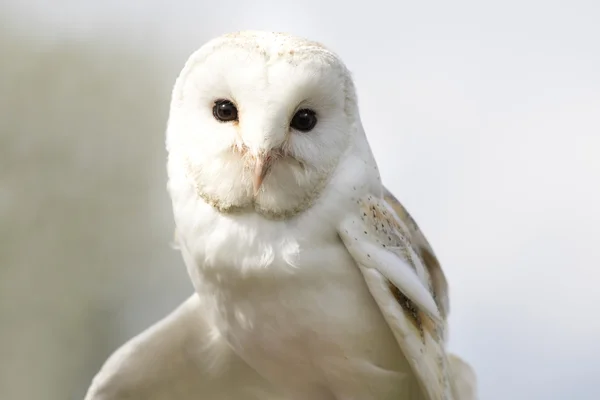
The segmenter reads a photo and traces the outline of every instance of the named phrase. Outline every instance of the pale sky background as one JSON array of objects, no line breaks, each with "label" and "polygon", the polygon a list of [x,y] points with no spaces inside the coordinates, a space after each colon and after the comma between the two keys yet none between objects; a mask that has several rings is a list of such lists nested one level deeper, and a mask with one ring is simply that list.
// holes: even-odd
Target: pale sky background
[{"label": "pale sky background", "polygon": [[[145,132],[128,132],[138,141],[150,141],[153,156],[145,173],[155,181],[140,219],[151,221],[140,228],[154,233],[145,244],[144,256],[127,255],[128,262],[143,263],[153,259],[152,268],[122,269],[123,282],[95,274],[97,285],[121,288],[120,303],[88,321],[94,326],[115,325],[99,354],[82,354],[71,364],[81,366],[79,376],[61,375],[72,399],[81,398],[93,374],[113,349],[163,316],[192,291],[181,261],[167,246],[171,234],[170,205],[165,190],[163,131],[170,87],[188,55],[211,37],[230,31],[250,28],[286,31],[316,39],[339,53],[355,76],[363,122],[387,185],[412,213],[433,246],[448,276],[451,290],[450,347],[473,365],[477,372],[481,400],[600,399],[600,320],[596,306],[600,301],[600,2],[592,1],[415,2],[401,1],[333,2],[319,1],[158,1],[4,0],[0,8],[22,38],[50,42],[73,37],[80,46],[93,41],[142,49],[164,66],[159,79],[147,81],[162,110],[151,137]],[[113,160],[105,153],[96,156],[93,169],[108,169],[108,179],[117,179],[123,169],[110,170]],[[17,347],[8,357],[23,366],[18,374],[30,373]],[[58,344],[77,342],[79,336],[53,332]],[[5,383],[16,374],[4,356],[2,360]],[[114,301],[114,290],[94,302],[96,308]],[[0,200],[11,198],[11,188],[0,183]],[[22,82],[22,89],[34,93],[39,82]],[[92,133],[83,126],[76,132],[83,142]],[[159,70],[153,63],[136,65],[137,70]],[[112,247],[110,231],[102,235],[103,246]],[[105,253],[102,262],[111,265],[111,252]],[[103,218],[110,218],[111,208],[102,208]],[[31,288],[27,296],[34,299],[38,292]],[[128,64],[119,68],[127,78]],[[5,97],[2,104],[11,104],[12,97]],[[57,109],[56,113],[69,114],[68,109]],[[134,237],[137,226],[128,226]],[[34,373],[58,373],[36,369]]]}]

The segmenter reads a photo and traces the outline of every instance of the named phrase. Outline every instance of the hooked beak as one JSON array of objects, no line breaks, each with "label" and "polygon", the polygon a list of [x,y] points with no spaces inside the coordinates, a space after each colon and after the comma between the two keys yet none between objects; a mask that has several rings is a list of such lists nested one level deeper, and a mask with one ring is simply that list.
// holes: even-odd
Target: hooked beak
[{"label": "hooked beak", "polygon": [[256,197],[264,179],[271,165],[272,159],[272,154],[269,152],[255,157],[255,164],[253,180],[253,193]]}]

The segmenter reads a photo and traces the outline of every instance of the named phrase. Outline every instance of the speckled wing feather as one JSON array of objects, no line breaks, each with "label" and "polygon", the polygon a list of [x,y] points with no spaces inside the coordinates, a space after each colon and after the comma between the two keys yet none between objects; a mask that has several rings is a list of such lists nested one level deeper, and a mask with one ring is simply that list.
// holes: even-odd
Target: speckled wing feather
[{"label": "speckled wing feather", "polygon": [[414,249],[421,258],[430,275],[434,298],[442,316],[445,318],[449,315],[449,305],[448,286],[446,278],[438,260],[433,250],[422,231],[406,209],[387,188],[384,188],[384,200],[394,211],[399,219],[404,223]]},{"label": "speckled wing feather", "polygon": [[[445,297],[445,279],[439,281],[443,276],[431,248],[404,208],[387,191],[385,200],[372,195],[359,199],[353,212],[344,219],[339,229],[339,234],[361,271],[372,294],[394,334],[399,345],[411,365],[427,400],[444,400],[457,399],[445,346],[447,301]],[[442,290],[438,295],[435,290]]]}]

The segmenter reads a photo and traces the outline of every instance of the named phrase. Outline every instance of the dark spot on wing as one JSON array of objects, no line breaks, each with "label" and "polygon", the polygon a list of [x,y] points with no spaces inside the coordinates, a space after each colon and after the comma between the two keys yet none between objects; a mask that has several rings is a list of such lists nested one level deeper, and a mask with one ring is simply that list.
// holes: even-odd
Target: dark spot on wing
[{"label": "dark spot on wing", "polygon": [[423,324],[420,313],[418,309],[415,304],[398,289],[393,283],[388,280],[388,287],[391,292],[396,300],[400,305],[407,316],[409,317],[410,321],[419,332],[420,336],[424,341],[424,333]]},{"label": "dark spot on wing", "polygon": [[433,336],[436,331],[437,327],[435,322],[423,312],[406,296],[394,285],[391,281],[387,280],[388,287],[395,299],[402,308],[404,313],[417,331],[418,331],[422,341],[425,341],[425,333],[426,331]]}]

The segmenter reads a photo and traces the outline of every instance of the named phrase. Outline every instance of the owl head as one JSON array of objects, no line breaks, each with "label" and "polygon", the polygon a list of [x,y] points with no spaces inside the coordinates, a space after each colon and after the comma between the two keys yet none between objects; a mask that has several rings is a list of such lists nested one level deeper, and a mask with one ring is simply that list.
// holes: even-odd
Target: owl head
[{"label": "owl head", "polygon": [[349,72],[339,57],[318,43],[280,33],[250,31],[230,34],[212,40],[191,55],[177,79],[172,95],[167,133],[170,185],[191,184],[197,196],[223,213],[253,211],[272,218],[285,218],[307,209],[318,199],[358,131],[362,132],[358,112],[355,91]]}]

